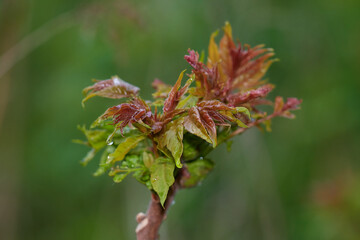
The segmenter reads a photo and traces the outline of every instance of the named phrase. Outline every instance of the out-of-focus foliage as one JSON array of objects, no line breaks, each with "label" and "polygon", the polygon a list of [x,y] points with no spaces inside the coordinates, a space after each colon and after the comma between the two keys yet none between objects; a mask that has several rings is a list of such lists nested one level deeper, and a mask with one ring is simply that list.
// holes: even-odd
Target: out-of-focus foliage
[{"label": "out-of-focus foliage", "polygon": [[[124,184],[114,184],[112,179],[106,176],[95,178],[91,174],[97,170],[101,152],[84,169],[78,162],[89,148],[74,144],[68,139],[82,139],[82,133],[74,128],[79,122],[88,125],[108,107],[118,104],[118,100],[89,99],[84,111],[81,107],[81,91],[91,78],[102,79],[117,75],[141,89],[140,95],[145,99],[151,99],[151,84],[155,78],[162,79],[165,88],[175,83],[177,73],[190,67],[182,58],[188,48],[207,51],[208,36],[227,20],[232,23],[234,42],[238,39],[253,46],[263,43],[276,49],[276,56],[281,62],[273,63],[267,74],[276,88],[269,95],[269,99],[275,99],[275,94],[300,97],[304,101],[295,121],[280,118],[271,125],[273,132],[263,134],[255,129],[245,132],[243,137],[234,138],[230,153],[222,146],[208,156],[217,162],[216,168],[203,182],[201,188],[178,192],[176,200],[161,230],[162,239],[173,239],[314,239],[318,240],[339,239],[359,239],[358,185],[359,179],[360,112],[357,105],[360,101],[358,77],[360,73],[359,42],[360,2],[356,0],[268,1],[225,0],[221,1],[164,1],[111,1],[94,2],[73,0],[34,1],[2,0],[0,4],[0,69],[17,58],[16,63],[0,80],[0,239],[60,239],[133,239],[136,223],[134,215],[148,207],[148,188],[138,186],[137,180],[127,177]],[[25,46],[40,45],[28,52],[18,47],[14,58],[3,58],[5,53],[38,29],[42,30]],[[198,153],[190,137],[183,145],[187,160],[194,159]],[[122,162],[141,163],[142,159],[129,158]],[[132,173],[144,182],[151,182],[139,173]],[[336,204],[326,204],[338,198],[342,199]],[[161,103],[168,95],[163,94],[157,103]],[[106,146],[109,152],[114,151],[114,146]]]}]

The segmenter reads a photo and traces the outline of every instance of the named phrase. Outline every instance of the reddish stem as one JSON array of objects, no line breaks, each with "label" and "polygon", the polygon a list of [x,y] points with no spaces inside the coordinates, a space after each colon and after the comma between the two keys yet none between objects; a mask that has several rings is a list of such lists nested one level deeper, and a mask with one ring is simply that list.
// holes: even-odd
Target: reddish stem
[{"label": "reddish stem", "polygon": [[167,198],[164,204],[164,208],[161,206],[159,198],[157,194],[152,192],[151,199],[148,209],[146,214],[140,213],[135,217],[138,223],[136,231],[137,240],[156,240],[160,238],[158,232],[162,222],[166,218],[166,214],[168,210],[172,204],[177,191],[181,188],[180,183],[181,179],[183,175],[183,171],[180,170],[175,180],[175,183],[171,187],[168,193]]}]

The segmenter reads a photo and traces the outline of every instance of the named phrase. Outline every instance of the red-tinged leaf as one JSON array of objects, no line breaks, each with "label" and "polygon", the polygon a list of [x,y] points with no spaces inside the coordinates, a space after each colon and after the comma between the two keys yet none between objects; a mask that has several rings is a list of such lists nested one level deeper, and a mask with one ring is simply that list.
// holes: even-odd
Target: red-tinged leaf
[{"label": "red-tinged leaf", "polygon": [[139,88],[126,82],[122,80],[119,77],[115,76],[108,80],[104,80],[97,82],[93,85],[84,89],[83,92],[85,96],[85,97],[82,101],[83,104],[89,99],[93,97],[98,96],[115,99],[118,99],[126,97],[130,97],[135,95],[139,92]]},{"label": "red-tinged leaf", "polygon": [[214,147],[217,145],[217,138],[216,127],[215,123],[210,115],[209,115],[208,111],[202,109],[200,110],[199,111],[201,118],[201,120],[203,125],[207,131],[208,135],[210,138],[212,142]]},{"label": "red-tinged leaf", "polygon": [[192,107],[188,112],[188,116],[185,117],[184,122],[184,126],[187,131],[203,139],[211,144],[214,144],[211,139],[204,126],[202,122],[200,114],[197,108],[196,107]]},{"label": "red-tinged leaf", "polygon": [[171,90],[167,98],[164,103],[163,112],[166,113],[170,112],[174,110],[181,99],[181,98],[186,92],[192,81],[191,77],[186,83],[184,87],[180,89],[181,83],[184,73],[187,70],[185,70],[180,73],[180,74],[177,81]]},{"label": "red-tinged leaf", "polygon": [[283,98],[279,96],[277,96],[275,100],[274,107],[274,111],[275,113],[279,113],[282,112],[282,111],[284,104]]},{"label": "red-tinged leaf", "polygon": [[213,39],[217,36],[218,32],[218,31],[215,32],[211,34],[209,45],[208,48],[208,56],[207,67],[210,68],[215,67],[220,60],[220,57],[217,44],[215,43],[215,39]]},{"label": "red-tinged leaf", "polygon": [[160,119],[156,119],[155,123],[152,126],[152,130],[151,130],[153,134],[155,134],[161,131],[165,125],[175,118],[175,117],[180,115],[187,111],[184,109],[176,109],[170,112],[164,113],[162,117]]},{"label": "red-tinged leaf", "polygon": [[223,103],[217,100],[210,100],[208,101],[203,101],[199,103],[194,107],[189,110],[188,116],[185,120],[185,129],[193,134],[198,136],[209,142],[211,141],[214,147],[217,145],[217,140],[216,125],[225,125],[229,126],[231,122],[237,123],[241,127],[248,127],[240,120],[246,116],[250,119],[250,114],[248,110],[244,107],[240,107],[236,108],[230,107]]},{"label": "red-tinged leaf", "polygon": [[203,67],[203,63],[199,62],[199,54],[193,50],[188,49],[188,51],[189,55],[185,55],[184,58],[195,70],[199,70]]},{"label": "red-tinged leaf", "polygon": [[151,118],[152,114],[149,107],[144,101],[139,98],[135,98],[129,103],[124,103],[110,108],[101,116],[97,119],[93,125],[95,125],[100,122],[108,118],[112,118],[114,125],[118,125],[117,127],[122,131],[123,128],[129,124],[138,123],[143,124],[143,120],[147,118]]},{"label": "red-tinged leaf", "polygon": [[175,163],[178,168],[182,168],[181,159],[181,158],[183,151],[183,125],[184,119],[185,118],[181,117],[167,124],[164,130],[164,132],[160,134],[157,138],[159,149],[166,152],[166,148],[171,154],[172,155],[168,157],[172,157],[174,159]]},{"label": "red-tinged leaf", "polygon": [[284,105],[282,110],[284,111],[289,110],[294,110],[299,109],[299,106],[302,102],[303,101],[296,98],[287,98],[287,100],[285,104]]},{"label": "red-tinged leaf", "polygon": [[246,103],[253,100],[266,97],[269,92],[274,88],[274,86],[270,84],[266,84],[268,85],[265,85],[256,89],[250,90],[244,93],[240,94],[235,94],[231,95],[228,97],[228,101],[231,105],[235,106],[237,105]]},{"label": "red-tinged leaf", "polygon": [[295,110],[299,109],[299,106],[302,102],[303,101],[296,98],[287,98],[286,104],[285,102],[284,104],[283,98],[278,96],[277,98],[276,96],[274,107],[274,113],[287,118],[295,118],[295,115],[290,112],[291,110]]},{"label": "red-tinged leaf", "polygon": [[217,100],[209,100],[207,101],[203,101],[197,104],[197,106],[207,110],[212,110],[219,111],[221,110],[226,111],[230,111],[234,109],[235,108],[230,107],[223,103]]},{"label": "red-tinged leaf", "polygon": [[237,108],[227,106],[227,105],[217,100],[212,100],[208,101],[204,101],[197,104],[198,108],[202,110],[206,110],[214,121],[216,125],[229,125],[228,122],[234,122],[238,124],[238,126],[243,127],[247,127],[242,121],[243,115],[250,119],[250,114],[248,109],[244,107],[235,107]]},{"label": "red-tinged leaf", "polygon": [[232,36],[232,30],[231,25],[227,22],[226,22],[224,28],[223,26],[224,35],[220,41],[220,51],[219,49],[221,60],[221,65],[224,72],[229,78],[233,78],[234,69],[233,68],[233,58],[232,53],[233,51],[236,47],[233,41]]}]

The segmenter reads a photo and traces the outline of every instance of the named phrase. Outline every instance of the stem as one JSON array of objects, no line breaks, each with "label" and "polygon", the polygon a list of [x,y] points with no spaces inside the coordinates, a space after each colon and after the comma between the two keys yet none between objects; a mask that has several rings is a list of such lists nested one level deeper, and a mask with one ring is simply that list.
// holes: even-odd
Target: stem
[{"label": "stem", "polygon": [[136,219],[138,223],[136,231],[137,240],[156,240],[160,238],[158,232],[162,222],[166,218],[166,214],[172,203],[177,192],[181,187],[180,183],[181,179],[185,174],[182,168],[177,175],[174,183],[169,190],[167,198],[164,205],[164,208],[161,206],[159,198],[156,193],[152,192],[150,201],[148,209],[146,214],[142,213],[137,214]]}]

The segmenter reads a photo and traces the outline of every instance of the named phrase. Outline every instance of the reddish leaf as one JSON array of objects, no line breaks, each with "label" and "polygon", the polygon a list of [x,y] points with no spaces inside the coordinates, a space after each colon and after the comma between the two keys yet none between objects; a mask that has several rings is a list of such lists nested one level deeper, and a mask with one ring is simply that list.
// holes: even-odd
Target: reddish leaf
[{"label": "reddish leaf", "polygon": [[202,64],[199,60],[199,54],[192,50],[189,50],[189,55],[186,55],[185,58],[193,68],[193,72],[195,76],[196,81],[199,82],[197,89],[194,92],[205,100],[217,99],[224,102],[229,94],[236,89],[239,89],[244,92],[245,91],[257,87],[262,84],[261,80],[268,68],[274,60],[269,60],[274,54],[271,49],[266,48],[262,45],[258,45],[253,48],[245,44],[243,47],[240,43],[237,47],[232,38],[232,30],[230,24],[227,22],[224,27],[224,35],[220,41],[219,48],[215,43],[214,38],[217,33],[212,33],[209,44],[209,52],[207,65]]},{"label": "reddish leaf", "polygon": [[240,104],[246,103],[253,100],[266,97],[269,92],[274,88],[274,86],[270,84],[268,84],[253,90],[251,90],[241,94],[235,94],[231,95],[228,97],[228,101],[231,105],[236,106]]},{"label": "reddish leaf", "polygon": [[181,98],[186,92],[192,81],[191,79],[188,80],[183,88],[180,89],[181,83],[184,73],[187,70],[185,70],[180,73],[180,74],[177,81],[171,90],[167,98],[164,103],[163,112],[166,113],[173,111],[175,109]]},{"label": "reddish leaf", "polygon": [[142,100],[138,98],[136,98],[131,101],[131,103],[124,103],[110,108],[101,116],[100,116],[96,122],[99,122],[106,119],[111,118],[112,118],[114,125],[121,124],[117,127],[121,130],[122,133],[122,129],[129,124],[138,123],[143,123],[144,118],[151,118],[152,116],[150,109],[146,103]]},{"label": "reddish leaf", "polygon": [[195,135],[196,135],[213,144],[214,148],[217,144],[216,125],[230,125],[229,122],[233,122],[237,123],[241,127],[246,127],[245,123],[242,123],[240,119],[242,116],[240,113],[246,112],[247,116],[249,111],[245,108],[234,108],[230,107],[219,101],[215,100],[210,100],[208,101],[203,101],[197,104],[197,106],[190,109],[184,123],[185,129]]},{"label": "reddish leaf", "polygon": [[233,71],[234,73],[233,64],[233,52],[236,47],[234,41],[233,43],[232,34],[232,30],[230,25],[227,21],[223,29],[224,31],[224,35],[220,41],[220,51],[219,49],[221,60],[221,66],[224,72],[228,77],[229,78],[233,78]]},{"label": "reddish leaf", "polygon": [[284,111],[289,110],[294,110],[299,109],[299,106],[302,102],[303,101],[296,98],[287,98],[287,100],[285,104],[284,105],[282,110]]},{"label": "reddish leaf", "polygon": [[283,98],[279,96],[278,95],[275,99],[274,108],[274,112],[277,113],[281,113],[283,108],[284,104]]},{"label": "reddish leaf", "polygon": [[303,101],[296,98],[287,98],[286,104],[285,102],[284,104],[283,98],[278,96],[275,100],[274,113],[276,113],[281,116],[288,118],[293,118],[296,116],[289,111],[299,109],[299,106],[302,102]]},{"label": "reddish leaf", "polygon": [[188,112],[188,116],[184,118],[184,128],[189,132],[199,137],[212,144],[214,144],[214,143],[207,132],[207,131],[202,122],[200,114],[197,108],[196,107],[192,107]]},{"label": "reddish leaf", "polygon": [[134,96],[135,95],[139,92],[139,88],[126,82],[122,80],[119,77],[115,76],[108,80],[97,81],[94,85],[93,85],[84,89],[82,93],[86,96],[85,97],[82,101],[82,103],[86,102],[89,99],[95,96],[99,96],[108,98],[117,99]]},{"label": "reddish leaf", "polygon": [[184,57],[189,63],[193,68],[192,72],[195,74],[195,79],[197,82],[197,91],[195,91],[195,94],[207,100],[210,99],[222,99],[223,96],[225,96],[227,91],[224,89],[227,89],[224,82],[221,79],[221,69],[218,68],[219,65],[217,64],[213,67],[209,68],[199,61],[199,57],[198,53],[192,50],[188,50],[189,54]]}]

